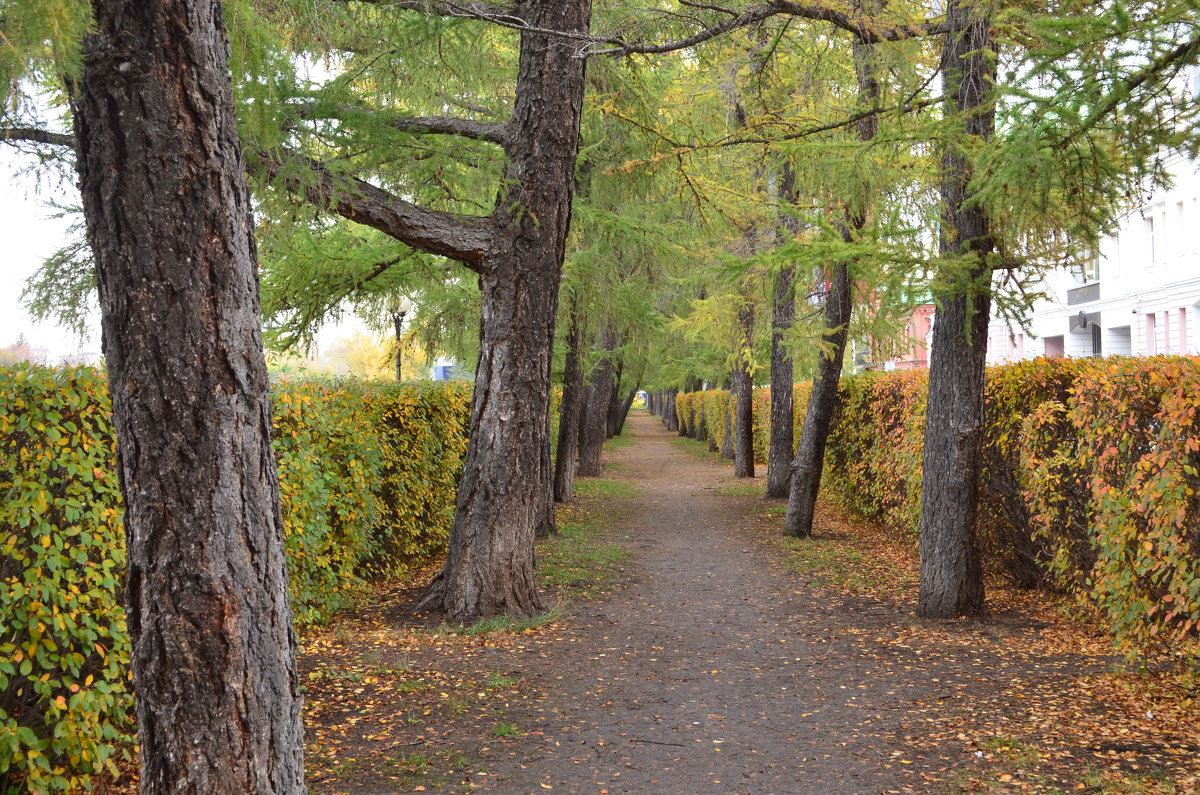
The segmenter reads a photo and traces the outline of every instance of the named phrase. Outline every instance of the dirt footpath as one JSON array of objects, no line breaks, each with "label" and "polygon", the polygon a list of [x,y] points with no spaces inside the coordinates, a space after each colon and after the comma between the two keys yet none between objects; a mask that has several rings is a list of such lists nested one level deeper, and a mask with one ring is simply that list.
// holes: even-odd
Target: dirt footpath
[{"label": "dirt footpath", "polygon": [[[694,443],[681,440],[644,412],[633,412],[626,433],[635,440],[611,452],[605,480],[588,484],[589,495],[559,510],[562,527],[590,526],[540,547],[546,584],[572,595],[557,619],[490,632],[440,626],[437,618],[411,616],[412,587],[387,592],[306,641],[302,660],[310,790],[325,793],[424,792],[726,794],[1013,793],[1200,793],[1200,709],[1169,679],[1115,673],[1107,639],[1084,626],[1059,621],[1047,595],[992,587],[988,619],[926,622],[915,618],[916,564],[911,550],[870,528],[821,509],[815,539],[788,548],[780,540],[779,502],[767,503]],[[559,565],[564,548],[577,558],[573,568]],[[637,485],[636,497],[614,478]]]},{"label": "dirt footpath", "polygon": [[[620,540],[636,553],[626,568],[631,580],[601,604],[581,605],[551,656],[513,662],[513,671],[546,695],[526,714],[513,713],[514,722],[534,733],[490,764],[492,788],[502,792],[771,793],[859,793],[937,790],[938,771],[966,761],[964,747],[920,748],[924,718],[950,701],[994,694],[997,675],[1015,675],[1011,667],[1047,666],[1041,677],[1054,677],[1052,662],[1003,659],[1000,673],[993,662],[959,646],[932,658],[892,641],[914,622],[908,606],[848,599],[806,588],[802,578],[776,564],[778,552],[741,528],[746,519],[745,501],[716,494],[717,485],[730,482],[727,469],[682,451],[655,418],[636,412],[630,419],[637,446],[622,452],[620,474],[645,490]],[[1021,635],[1034,627],[1000,629]]]}]

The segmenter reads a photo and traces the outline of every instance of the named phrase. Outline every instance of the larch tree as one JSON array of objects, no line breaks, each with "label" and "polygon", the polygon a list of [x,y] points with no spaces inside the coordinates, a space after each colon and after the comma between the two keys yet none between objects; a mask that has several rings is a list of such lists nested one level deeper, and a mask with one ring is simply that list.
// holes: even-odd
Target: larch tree
[{"label": "larch tree", "polygon": [[[551,370],[559,285],[570,222],[584,90],[584,63],[578,42],[587,36],[591,10],[589,0],[535,0],[512,5],[403,2],[382,7],[350,2],[342,27],[331,25],[330,51],[346,58],[344,77],[281,104],[296,131],[259,151],[253,166],[274,188],[311,205],[377,231],[415,251],[456,260],[477,276],[480,291],[479,350],[469,440],[445,567],[420,603],[461,622],[502,614],[528,616],[544,609],[534,577],[533,540],[553,523],[548,426]],[[415,53],[385,47],[365,54],[359,51],[371,34],[386,40],[392,29],[419,40],[431,25],[435,34],[456,37],[463,28],[492,26],[519,29],[519,48],[508,119],[499,122],[470,117],[504,112],[484,98],[478,81],[473,93],[422,84],[420,95],[448,110],[465,109],[465,115],[406,115],[399,95],[379,96],[376,91],[385,84],[401,92],[408,71],[426,63]],[[451,179],[463,171],[495,175],[493,207],[483,215],[466,211],[484,204],[476,195],[457,195]],[[369,135],[392,137],[391,147],[377,138],[361,163],[353,155],[319,156],[329,139],[341,139],[348,153]],[[430,152],[435,165],[414,180],[396,169],[404,149]],[[451,210],[411,201],[441,194]],[[449,141],[454,150],[438,149],[433,138]],[[378,169],[389,175],[385,180],[365,178]],[[501,41],[483,57],[505,51]],[[303,140],[304,151],[288,143]]]},{"label": "larch tree", "polygon": [[[266,369],[260,333],[256,259],[250,199],[235,121],[222,4],[213,0],[176,0],[160,3],[96,0],[89,11],[78,5],[57,18],[84,20],[81,72],[68,51],[57,62],[71,99],[79,183],[102,311],[103,338],[117,439],[127,547],[126,606],[139,731],[142,791],[303,793],[301,701],[295,667],[296,644],[287,587]],[[61,144],[66,134],[42,138],[42,143]],[[70,50],[80,42],[58,40],[53,45]]]}]

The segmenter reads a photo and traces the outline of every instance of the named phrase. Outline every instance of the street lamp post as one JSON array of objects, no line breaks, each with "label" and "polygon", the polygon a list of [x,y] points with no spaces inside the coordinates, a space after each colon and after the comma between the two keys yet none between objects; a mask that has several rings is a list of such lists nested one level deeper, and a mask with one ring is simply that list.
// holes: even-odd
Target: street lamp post
[{"label": "street lamp post", "polygon": [[413,309],[413,302],[403,295],[393,309],[393,316],[396,341],[395,364],[396,382],[402,381],[402,342],[403,324],[407,314]]}]

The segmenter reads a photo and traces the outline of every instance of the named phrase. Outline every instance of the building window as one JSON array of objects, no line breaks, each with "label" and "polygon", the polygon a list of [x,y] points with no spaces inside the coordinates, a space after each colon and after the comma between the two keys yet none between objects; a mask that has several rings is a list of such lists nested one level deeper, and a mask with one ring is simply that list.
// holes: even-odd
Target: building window
[{"label": "building window", "polygon": [[1154,313],[1147,313],[1144,315],[1145,325],[1145,351],[1147,355],[1157,355],[1156,322]]},{"label": "building window", "polygon": [[1100,259],[1098,249],[1093,249],[1087,258],[1075,263],[1071,267],[1071,271],[1076,285],[1081,285],[1093,282],[1098,281],[1100,277]]},{"label": "building window", "polygon": [[1148,250],[1149,250],[1149,262],[1152,267],[1156,262],[1156,245],[1155,226],[1154,217],[1144,217],[1144,224]]},{"label": "building window", "polygon": [[1178,351],[1180,355],[1187,355],[1189,352],[1189,345],[1187,323],[1187,308],[1180,308],[1178,311],[1178,336],[1179,342]]},{"label": "building window", "polygon": [[1044,355],[1049,358],[1060,358],[1064,356],[1065,350],[1065,341],[1062,335],[1045,337],[1044,342]]},{"label": "building window", "polygon": [[1092,357],[1100,357],[1102,354],[1102,332],[1099,324],[1091,324],[1092,350]]}]

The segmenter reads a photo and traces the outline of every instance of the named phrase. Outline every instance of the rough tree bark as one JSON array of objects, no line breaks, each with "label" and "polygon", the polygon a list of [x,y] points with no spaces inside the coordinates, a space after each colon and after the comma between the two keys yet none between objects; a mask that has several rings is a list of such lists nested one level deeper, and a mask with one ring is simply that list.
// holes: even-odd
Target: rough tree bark
[{"label": "rough tree bark", "polygon": [[753,444],[754,433],[753,424],[753,381],[750,373],[749,358],[752,342],[754,315],[752,306],[747,299],[738,314],[738,321],[741,332],[741,342],[737,364],[734,369],[734,459],[735,477],[755,478],[755,466]]},{"label": "rough tree bark", "polygon": [[667,390],[664,396],[664,415],[666,426],[669,431],[677,432],[679,427],[676,398],[678,394],[678,389],[672,388]]},{"label": "rough tree bark", "polygon": [[809,537],[811,533],[827,438],[835,409],[851,310],[852,285],[847,264],[843,262],[835,266],[826,302],[824,323],[827,331],[834,330],[825,340],[832,350],[820,356],[817,376],[813,380],[800,442],[792,466],[792,475],[784,526],[784,534],[795,537]]},{"label": "rough tree bark", "polygon": [[570,313],[571,323],[567,338],[568,347],[564,369],[564,383],[560,411],[560,421],[555,464],[554,499],[560,503],[572,500],[576,468],[583,385],[583,379],[581,361],[583,336],[581,318],[576,304],[573,300]]},{"label": "rough tree bark", "polygon": [[[820,353],[817,378],[813,382],[800,441],[792,466],[788,508],[784,523],[784,534],[795,537],[811,536],[828,437],[838,402],[838,386],[847,343],[853,303],[853,287],[846,261],[835,265],[825,311],[826,343],[829,349]],[[879,103],[880,87],[876,73],[873,45],[856,38],[853,48],[860,105],[874,108]],[[866,206],[847,206],[842,221],[842,238],[847,243],[854,241],[867,222]],[[874,138],[878,129],[877,116],[870,114],[857,121],[855,134],[865,144]],[[864,184],[864,201],[870,196],[871,186]]]},{"label": "rough tree bark", "polygon": [[[504,127],[509,162],[478,266],[482,294],[481,351],[476,373],[470,436],[445,567],[418,607],[440,606],[451,620],[466,621],[502,614],[527,616],[545,609],[535,583],[533,538],[545,521],[552,486],[548,437],[551,364],[559,283],[569,225],[584,87],[584,62],[562,36],[526,30],[521,33],[520,58],[513,115]],[[588,31],[591,0],[529,0],[514,8],[530,29],[582,36]]]},{"label": "rough tree bark", "polygon": [[215,0],[180,0],[159,3],[95,0],[95,31],[85,40],[85,67],[74,104],[80,189],[96,270],[125,513],[127,553],[126,602],[143,792],[304,792],[300,698],[295,670],[296,643],[287,588],[266,370],[259,330],[259,305],[251,206],[234,116],[221,4]]},{"label": "rough tree bark", "polygon": [[795,304],[793,285],[794,269],[790,265],[780,269],[776,276],[772,319],[770,428],[766,498],[780,498],[788,496],[794,436],[793,407],[793,361],[783,342],[784,334],[794,324]]},{"label": "rough tree bark", "polygon": [[613,385],[610,394],[606,417],[606,438],[611,438],[619,434],[620,430],[621,412],[623,401],[621,388],[624,374],[624,361],[618,357],[614,366],[612,379]]},{"label": "rough tree bark", "polygon": [[731,373],[730,381],[725,387],[730,393],[724,414],[724,433],[720,448],[720,457],[725,460],[734,460],[734,423],[733,419],[737,397],[735,384],[736,380],[736,374]]},{"label": "rough tree bark", "polygon": [[622,434],[627,417],[639,387],[635,386],[630,389],[620,401],[617,407],[613,436],[618,436]]},{"label": "rough tree bark", "polygon": [[604,356],[597,364],[590,377],[586,410],[581,416],[580,425],[579,476],[597,476],[602,474],[603,464],[602,458],[603,444],[607,437],[609,405],[613,388],[613,365],[611,352],[616,346],[616,332],[607,327],[602,334],[601,346]]},{"label": "rough tree bark", "polygon": [[[959,143],[947,144],[942,161],[943,234],[940,247],[943,254],[965,260],[965,267],[952,273],[946,288],[935,295],[938,310],[933,331],[927,413],[924,444],[918,615],[937,619],[980,614],[984,611],[984,594],[976,532],[986,346],[990,309],[990,268],[986,259],[993,249],[989,219],[983,206],[969,204],[970,159]],[[946,8],[950,32],[946,34],[941,63],[946,87],[947,114],[961,117],[965,135],[978,141],[990,139],[994,130],[994,111],[991,95],[995,64],[987,5],[951,0]]]}]

